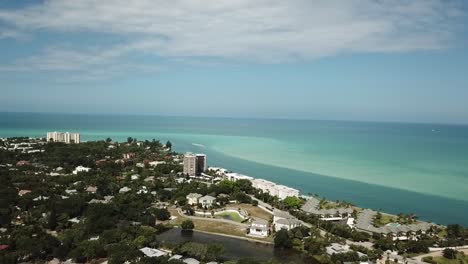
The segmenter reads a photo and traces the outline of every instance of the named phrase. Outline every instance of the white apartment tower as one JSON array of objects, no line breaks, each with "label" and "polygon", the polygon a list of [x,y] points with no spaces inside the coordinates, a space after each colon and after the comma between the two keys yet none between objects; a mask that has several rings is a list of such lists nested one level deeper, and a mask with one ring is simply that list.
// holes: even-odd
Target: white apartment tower
[{"label": "white apartment tower", "polygon": [[74,143],[78,144],[81,142],[79,133],[74,133],[64,132],[66,133],[60,132],[48,132],[47,134],[47,138],[46,138],[48,142],[59,142],[68,143],[66,144]]},{"label": "white apartment tower", "polygon": [[184,155],[183,164],[183,173],[188,175],[191,176],[195,176],[197,169],[196,171],[197,158],[194,154],[188,153]]},{"label": "white apartment tower", "polygon": [[207,156],[204,154],[196,154],[188,153],[184,155],[183,166],[183,173],[188,175],[191,176],[199,175],[203,172],[207,170]]}]

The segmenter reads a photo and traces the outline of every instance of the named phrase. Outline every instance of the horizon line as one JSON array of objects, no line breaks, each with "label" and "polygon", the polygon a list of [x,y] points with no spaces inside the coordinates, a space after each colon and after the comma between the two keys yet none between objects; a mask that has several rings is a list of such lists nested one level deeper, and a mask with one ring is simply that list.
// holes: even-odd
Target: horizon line
[{"label": "horizon line", "polygon": [[317,119],[300,117],[296,118],[292,117],[264,117],[224,116],[216,116],[194,115],[178,115],[151,113],[136,113],[114,112],[95,112],[91,113],[87,112],[56,112],[40,111],[36,112],[28,111],[10,111],[0,110],[0,114],[47,114],[66,115],[70,115],[113,116],[147,116],[162,117],[185,118],[196,118],[205,119],[209,118],[216,119],[224,119],[247,120],[270,120],[293,121],[304,121],[327,122],[373,123],[396,124],[406,124],[429,125],[440,125],[463,126],[468,126],[468,123],[438,122],[413,121],[391,120],[379,120],[339,119]]}]

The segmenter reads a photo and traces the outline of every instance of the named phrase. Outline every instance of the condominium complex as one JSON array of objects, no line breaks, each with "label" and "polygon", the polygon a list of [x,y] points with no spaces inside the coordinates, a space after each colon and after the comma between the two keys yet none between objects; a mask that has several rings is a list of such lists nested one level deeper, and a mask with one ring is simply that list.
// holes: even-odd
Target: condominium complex
[{"label": "condominium complex", "polygon": [[184,155],[183,166],[183,173],[188,175],[191,176],[199,175],[207,169],[207,156],[204,154],[196,154],[188,153]]},{"label": "condominium complex", "polygon": [[240,180],[247,180],[251,181],[255,178],[252,177],[237,173],[226,173],[224,178],[230,181],[235,181],[233,182]]},{"label": "condominium complex", "polygon": [[299,191],[295,189],[282,185],[278,185],[270,181],[269,181],[262,179],[253,179],[255,180],[251,180],[253,188],[261,189],[264,193],[269,193],[270,195],[279,197],[280,199],[284,199],[287,197],[291,197],[293,196],[298,197],[299,195]]},{"label": "condominium complex", "polygon": [[71,133],[67,132],[63,133],[64,132],[48,132],[47,134],[47,138],[46,138],[48,142],[61,142],[69,144],[72,143],[80,143],[80,134],[78,133]]}]

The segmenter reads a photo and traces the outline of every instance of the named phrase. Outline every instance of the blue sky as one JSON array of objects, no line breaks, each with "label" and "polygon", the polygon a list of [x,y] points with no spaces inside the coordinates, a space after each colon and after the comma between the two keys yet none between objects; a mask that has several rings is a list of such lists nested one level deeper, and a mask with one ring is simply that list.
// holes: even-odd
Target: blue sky
[{"label": "blue sky", "polygon": [[183,0],[171,1],[143,0],[132,3],[122,0],[81,0],[20,1],[0,0],[0,111],[157,114],[163,115],[250,117],[460,123],[468,123],[468,28],[467,7],[464,1],[415,0],[378,1],[366,0],[355,1],[261,0],[256,1],[238,0]]}]

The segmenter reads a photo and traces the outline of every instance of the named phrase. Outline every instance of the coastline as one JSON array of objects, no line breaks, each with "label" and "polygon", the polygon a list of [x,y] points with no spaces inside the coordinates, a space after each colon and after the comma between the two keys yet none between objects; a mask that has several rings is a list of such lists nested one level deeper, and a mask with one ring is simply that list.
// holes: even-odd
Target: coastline
[{"label": "coastline", "polygon": [[[202,140],[197,140],[196,135],[188,134],[194,125],[192,123],[184,124],[184,129],[178,129],[175,125],[180,126],[179,121],[183,121],[187,118],[179,118],[175,120],[168,118],[162,118],[161,124],[153,124],[158,121],[153,117],[137,116],[125,117],[129,124],[122,127],[119,115],[107,117],[92,115],[74,115],[72,119],[65,118],[69,115],[61,115],[59,119],[41,120],[49,114],[41,115],[19,114],[11,113],[9,117],[0,121],[0,136],[41,136],[48,130],[81,131],[85,140],[101,140],[108,136],[120,140],[125,140],[127,136],[136,137],[140,139],[158,138],[162,140],[172,140],[178,152],[206,152],[210,157],[210,164],[214,165],[218,164],[241,173],[269,180],[299,189],[306,194],[310,192],[331,200],[345,200],[364,208],[368,208],[385,211],[393,214],[415,212],[421,219],[442,224],[449,224],[454,222],[468,225],[468,213],[465,209],[468,205],[468,201],[459,200],[432,194],[416,192],[353,180],[318,174],[255,162],[245,159],[240,159],[214,150]],[[208,141],[212,134],[223,135],[237,133],[242,136],[250,136],[250,131],[243,130],[226,132],[226,129],[232,127],[231,122],[241,122],[237,120],[215,119],[221,123],[212,124],[211,119],[207,118],[203,123],[193,128],[193,133],[204,134],[203,139]],[[192,144],[194,142],[207,146],[202,149]],[[257,133],[255,125],[245,121],[248,124],[253,126],[253,133]],[[363,123],[364,126],[369,126],[374,124]],[[421,181],[421,185],[431,180]],[[275,127],[279,124],[269,124]],[[256,145],[250,147],[255,150]],[[454,181],[447,180],[447,184]],[[411,125],[417,128],[420,125]],[[120,121],[114,123],[114,119]],[[331,122],[339,125],[339,122]],[[190,117],[188,121],[193,121]],[[394,124],[386,124],[390,126]]]}]

